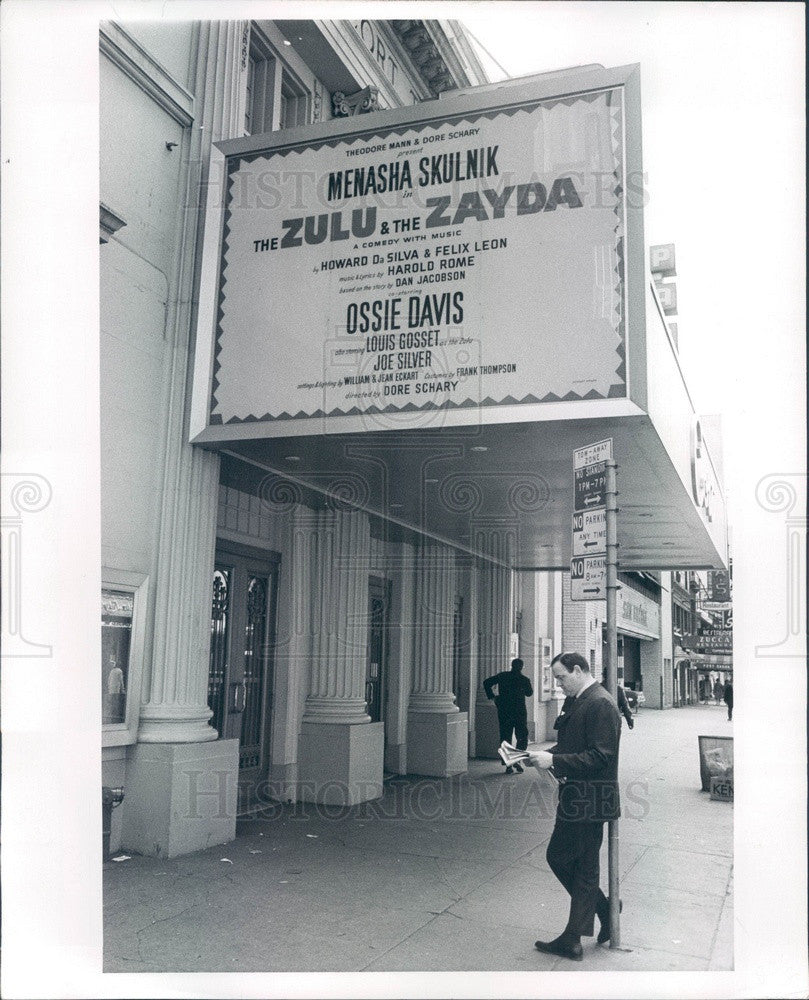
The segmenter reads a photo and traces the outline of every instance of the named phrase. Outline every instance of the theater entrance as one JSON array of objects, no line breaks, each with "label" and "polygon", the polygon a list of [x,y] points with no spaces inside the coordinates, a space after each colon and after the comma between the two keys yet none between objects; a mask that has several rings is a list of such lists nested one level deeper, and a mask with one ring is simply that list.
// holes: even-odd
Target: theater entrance
[{"label": "theater entrance", "polygon": [[248,811],[259,802],[261,784],[267,777],[269,761],[273,653],[275,641],[276,594],[279,559],[270,553],[231,543],[217,545],[212,595],[208,703],[213,713],[212,723],[221,738],[237,738],[239,742],[239,814]]},{"label": "theater entrance", "polygon": [[371,722],[384,722],[384,717],[387,697],[386,682],[386,672],[388,648],[388,622],[390,603],[390,583],[381,578],[372,576],[369,580],[369,593],[368,616],[369,627],[366,664],[366,682],[365,686],[366,710],[371,718]]}]

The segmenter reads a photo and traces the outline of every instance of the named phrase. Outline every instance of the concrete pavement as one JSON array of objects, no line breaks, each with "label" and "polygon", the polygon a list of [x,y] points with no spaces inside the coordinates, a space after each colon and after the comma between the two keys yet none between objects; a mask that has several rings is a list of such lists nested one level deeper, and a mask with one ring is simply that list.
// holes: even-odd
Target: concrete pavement
[{"label": "concrete pavement", "polygon": [[[534,939],[554,937],[565,925],[568,898],[548,869],[543,853],[553,827],[553,787],[551,779],[532,770],[506,777],[496,761],[470,761],[469,774],[452,779],[397,778],[387,783],[383,799],[345,810],[305,804],[272,807],[264,815],[239,823],[235,842],[170,861],[143,857],[104,864],[105,972],[206,972],[508,970],[623,971],[728,970],[733,968],[733,806],[700,791],[697,735],[733,735],[723,706],[701,706],[661,712],[641,709],[633,731],[623,730],[620,777],[624,815],[620,827],[622,950],[609,950],[585,940],[585,960],[578,964],[536,952]],[[602,861],[602,886],[606,889],[606,835]]]}]

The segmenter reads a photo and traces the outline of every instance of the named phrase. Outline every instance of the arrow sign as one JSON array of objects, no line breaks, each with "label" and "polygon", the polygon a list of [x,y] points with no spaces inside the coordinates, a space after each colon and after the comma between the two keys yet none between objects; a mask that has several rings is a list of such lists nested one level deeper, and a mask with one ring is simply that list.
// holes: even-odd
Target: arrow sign
[{"label": "arrow sign", "polygon": [[574,513],[572,517],[572,556],[589,555],[606,552],[606,512],[603,507]]},{"label": "arrow sign", "polygon": [[590,600],[602,600],[606,598],[606,559],[604,555],[594,556],[574,557],[571,561],[571,599],[575,601]]},{"label": "arrow sign", "polygon": [[606,507],[606,464],[601,462],[574,471],[574,510],[578,512],[597,507]]}]

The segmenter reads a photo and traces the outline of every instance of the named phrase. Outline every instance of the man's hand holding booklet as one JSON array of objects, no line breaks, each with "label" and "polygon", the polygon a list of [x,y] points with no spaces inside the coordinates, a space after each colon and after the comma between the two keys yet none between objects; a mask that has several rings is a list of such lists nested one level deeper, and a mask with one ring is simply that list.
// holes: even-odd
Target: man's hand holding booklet
[{"label": "man's hand holding booklet", "polygon": [[507,741],[503,741],[498,750],[498,754],[505,765],[510,768],[516,764],[527,763],[539,769],[546,770],[555,778],[552,766],[552,755],[536,744],[532,744],[525,750],[519,750]]}]

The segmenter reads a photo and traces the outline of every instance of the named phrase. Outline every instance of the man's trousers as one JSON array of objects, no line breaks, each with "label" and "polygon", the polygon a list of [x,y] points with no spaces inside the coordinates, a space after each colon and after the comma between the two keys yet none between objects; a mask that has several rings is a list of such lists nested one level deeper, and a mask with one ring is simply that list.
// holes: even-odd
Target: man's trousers
[{"label": "man's trousers", "polygon": [[498,717],[500,736],[500,741],[506,741],[510,743],[512,739],[512,733],[516,733],[516,748],[520,750],[526,750],[528,742],[527,713],[512,713],[501,711],[498,706]]},{"label": "man's trousers", "polygon": [[609,902],[599,886],[599,853],[603,838],[603,822],[570,822],[557,817],[555,827],[546,851],[546,858],[552,871],[571,897],[569,917],[565,933],[572,936],[592,936],[594,932],[594,917],[597,913],[601,921],[606,922],[609,917]]}]

